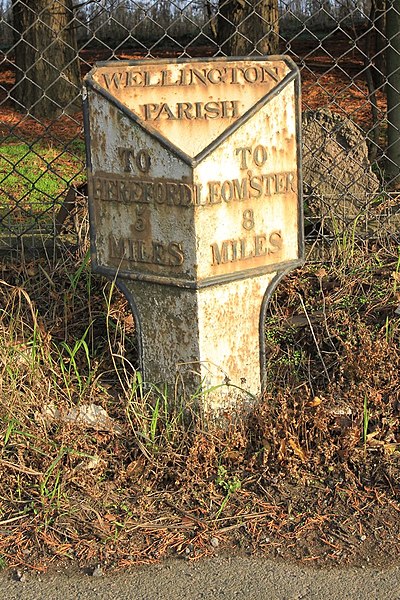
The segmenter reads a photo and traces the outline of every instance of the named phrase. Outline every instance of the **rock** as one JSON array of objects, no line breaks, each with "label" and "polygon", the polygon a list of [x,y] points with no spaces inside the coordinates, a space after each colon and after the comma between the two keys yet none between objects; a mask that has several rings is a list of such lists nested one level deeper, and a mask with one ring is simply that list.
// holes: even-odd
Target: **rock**
[{"label": "rock", "polygon": [[372,171],[368,156],[368,150],[364,134],[351,120],[327,109],[303,112],[303,176],[306,201],[306,213],[321,220],[333,234],[344,231],[351,223],[358,227],[361,219],[365,231],[365,220],[378,194],[379,180]]},{"label": "rock", "polygon": [[38,421],[41,418],[47,421],[51,421],[56,420],[62,422],[70,422],[86,428],[92,428],[99,431],[106,431],[120,435],[123,433],[123,429],[114,421],[102,407],[95,404],[81,405],[73,407],[65,414],[53,404],[51,403],[43,408],[41,412],[34,415]]},{"label": "rock", "polygon": [[95,577],[102,577],[103,575],[103,571],[101,565],[97,565],[94,569],[92,573],[92,576]]}]

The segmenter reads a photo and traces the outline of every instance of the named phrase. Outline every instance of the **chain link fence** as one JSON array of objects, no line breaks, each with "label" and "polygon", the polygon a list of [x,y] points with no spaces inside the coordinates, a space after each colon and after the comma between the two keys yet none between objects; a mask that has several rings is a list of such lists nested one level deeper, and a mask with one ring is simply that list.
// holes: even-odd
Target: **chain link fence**
[{"label": "chain link fence", "polygon": [[275,54],[289,54],[299,66],[302,78],[304,189],[307,240],[315,247],[336,239],[371,240],[397,243],[400,220],[400,16],[396,0],[294,0],[286,3],[281,0],[144,0],[140,1],[124,0],[0,0],[0,249],[11,249],[26,239],[55,240],[62,235],[82,237],[86,218],[85,183],[85,151],[82,132],[81,81],[96,60],[183,57]]}]

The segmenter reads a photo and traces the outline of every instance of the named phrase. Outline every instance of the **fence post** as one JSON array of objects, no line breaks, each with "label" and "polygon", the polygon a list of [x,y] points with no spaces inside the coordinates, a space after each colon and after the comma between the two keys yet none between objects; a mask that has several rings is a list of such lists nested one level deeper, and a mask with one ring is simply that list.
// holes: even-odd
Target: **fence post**
[{"label": "fence post", "polygon": [[400,0],[388,0],[386,20],[386,32],[388,44],[387,49],[387,110],[388,132],[388,144],[387,155],[388,161],[387,170],[387,174],[391,181],[391,187],[400,188]]}]

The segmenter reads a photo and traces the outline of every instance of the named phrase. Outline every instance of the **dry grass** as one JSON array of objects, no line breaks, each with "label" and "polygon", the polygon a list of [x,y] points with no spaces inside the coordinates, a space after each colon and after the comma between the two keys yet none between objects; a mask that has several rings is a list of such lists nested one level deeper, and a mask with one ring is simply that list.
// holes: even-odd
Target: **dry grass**
[{"label": "dry grass", "polygon": [[[399,325],[395,310],[400,300],[398,251],[379,247],[342,249],[330,264],[310,265],[290,275],[279,288],[271,304],[266,330],[269,381],[265,395],[249,415],[234,415],[223,429],[166,396],[147,391],[134,368],[136,358],[134,324],[125,301],[112,285],[91,274],[88,259],[64,251],[61,259],[42,258],[3,263],[0,286],[0,447],[0,564],[45,570],[53,561],[72,560],[112,567],[153,561],[174,553],[191,560],[226,548],[310,560],[352,561],[396,557],[399,549],[398,498],[400,434]],[[105,409],[100,422],[72,421],[81,407],[90,405]]]}]

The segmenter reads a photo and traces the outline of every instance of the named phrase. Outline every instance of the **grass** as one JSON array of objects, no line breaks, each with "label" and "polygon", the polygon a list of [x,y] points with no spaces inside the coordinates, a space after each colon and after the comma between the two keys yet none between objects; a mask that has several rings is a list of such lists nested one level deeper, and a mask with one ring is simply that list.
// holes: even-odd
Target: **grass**
[{"label": "grass", "polygon": [[364,397],[363,416],[363,436],[364,450],[366,451],[367,440],[369,421],[368,401],[367,396]]},{"label": "grass", "polygon": [[79,184],[85,180],[85,155],[83,142],[76,140],[63,147],[45,142],[25,143],[13,138],[7,144],[3,144],[0,151],[0,215],[8,226],[20,224],[22,229],[29,229],[36,217],[49,211],[49,219],[53,218],[52,211],[54,206],[60,203],[60,198],[72,184]]},{"label": "grass", "polygon": [[[0,555],[3,565],[44,570],[59,560],[118,567],[158,560],[171,555],[192,559],[216,553],[214,538],[218,537],[220,549],[294,558],[309,561],[328,561],[397,560],[400,536],[398,486],[400,472],[399,323],[394,311],[400,300],[392,275],[398,271],[398,248],[358,248],[351,245],[352,259],[307,266],[287,276],[272,299],[266,323],[268,390],[249,413],[228,415],[223,428],[197,411],[199,396],[183,405],[169,390],[146,386],[136,369],[135,327],[127,304],[113,283],[92,274],[87,254],[63,253],[62,257],[3,263],[0,287],[0,492]],[[360,528],[375,544],[366,548],[360,544]]]}]

